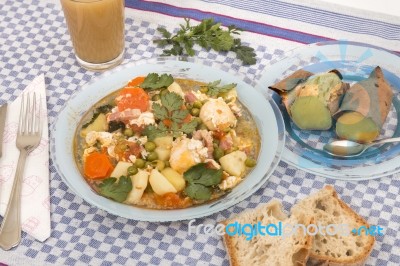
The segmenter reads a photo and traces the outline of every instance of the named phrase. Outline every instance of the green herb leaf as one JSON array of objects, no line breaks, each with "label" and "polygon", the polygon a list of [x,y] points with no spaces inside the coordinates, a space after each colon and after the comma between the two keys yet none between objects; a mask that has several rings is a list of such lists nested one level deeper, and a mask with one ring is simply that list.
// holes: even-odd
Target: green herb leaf
[{"label": "green herb leaf", "polygon": [[167,134],[167,130],[168,130],[164,124],[162,123],[160,123],[160,125],[158,127],[154,125],[149,125],[145,127],[142,133],[143,135],[147,136],[150,141],[152,141],[156,138],[159,137],[164,136]]},{"label": "green herb leaf", "polygon": [[205,163],[201,163],[194,166],[193,166],[184,173],[184,179],[190,183],[196,184],[200,184],[206,186],[212,186],[216,185],[220,183],[222,179],[222,170],[220,169],[211,169],[207,168]]},{"label": "green herb leaf", "polygon": [[234,41],[234,45],[232,49],[236,54],[238,59],[242,60],[246,65],[252,65],[256,63],[256,54],[253,48],[246,46],[242,45],[240,39],[235,39]]},{"label": "green herb leaf", "polygon": [[108,104],[101,106],[96,109],[96,112],[105,114],[111,111],[113,107],[112,105]]},{"label": "green herb leaf", "polygon": [[197,200],[208,200],[210,199],[212,194],[211,189],[202,185],[198,184],[190,184],[185,188],[184,192],[191,198]]},{"label": "green herb leaf", "polygon": [[180,131],[179,125],[175,122],[172,122],[170,129],[172,131],[177,132],[181,134],[179,131]]},{"label": "green herb leaf", "polygon": [[190,134],[194,132],[195,131],[198,124],[199,123],[195,120],[192,120],[188,123],[186,123],[182,125],[180,130],[185,134]]},{"label": "green herb leaf", "polygon": [[[195,120],[193,120],[188,123],[183,123],[184,119],[188,116],[189,112],[188,110],[182,108],[184,101],[181,96],[173,92],[169,92],[160,95],[162,105],[157,103],[153,103],[152,107],[154,112],[155,118],[160,121],[157,125],[150,125],[144,128],[143,134],[147,136],[149,140],[153,140],[157,137],[164,136],[168,133],[172,134],[172,136],[177,137],[181,136],[183,134],[189,134],[193,133],[196,129],[198,122]],[[171,124],[166,125],[164,122],[166,119],[171,121]]]},{"label": "green herb leaf", "polygon": [[168,118],[168,110],[164,107],[157,103],[153,103],[152,106],[153,112],[156,119],[163,120]]},{"label": "green herb leaf", "polygon": [[120,129],[124,129],[126,128],[125,124],[121,121],[110,121],[108,124],[108,132],[112,132],[111,133]]},{"label": "green herb leaf", "polygon": [[204,163],[200,163],[195,165],[190,168],[185,172],[184,173],[184,179],[190,183],[194,183],[195,181],[201,177],[206,168],[206,164]]},{"label": "green herb leaf", "polygon": [[233,35],[239,35],[242,30],[233,25],[228,26],[228,30],[223,29],[221,23],[217,23],[211,18],[202,20],[199,25],[193,26],[190,25],[190,19],[185,18],[185,24],[180,24],[180,30],[174,35],[166,30],[165,28],[159,28],[158,30],[161,34],[163,38],[154,40],[153,42],[162,47],[166,47],[168,45],[173,47],[165,50],[164,48],[163,55],[181,55],[185,53],[190,56],[196,55],[193,46],[196,44],[208,50],[212,49],[216,51],[232,51],[237,53],[237,58],[243,61],[244,64],[256,64],[256,55],[253,48],[242,45],[240,39],[234,38]]},{"label": "green herb leaf", "polygon": [[114,200],[118,202],[122,202],[125,201],[129,193],[132,189],[132,182],[130,178],[125,176],[121,176],[117,183],[117,178],[113,177],[108,178],[103,180],[103,182],[98,185],[99,191],[100,194],[106,197]]},{"label": "green herb leaf", "polygon": [[177,110],[173,111],[171,117],[172,121],[176,122],[177,123],[183,123],[183,120],[188,116],[189,112],[189,111],[185,109],[183,110]]},{"label": "green herb leaf", "polygon": [[177,93],[171,92],[170,92],[162,95],[161,96],[161,102],[164,107],[170,112],[177,110],[180,110],[183,104],[183,100],[181,96],[180,97]]},{"label": "green herb leaf", "polygon": [[226,93],[237,86],[237,84],[233,83],[220,86],[221,80],[218,80],[216,81],[208,83],[206,86],[203,86],[208,88],[206,94],[212,97],[217,97],[224,93]]},{"label": "green herb leaf", "polygon": [[206,169],[202,174],[200,178],[195,181],[196,184],[200,184],[206,186],[212,186],[217,185],[221,182],[223,173],[223,170],[221,169]]},{"label": "green herb leaf", "polygon": [[105,114],[109,112],[110,112],[113,107],[112,105],[108,104],[101,106],[96,108],[90,121],[86,123],[82,126],[82,128],[86,128],[92,123],[93,123],[100,114],[101,113]]},{"label": "green herb leaf", "polygon": [[167,131],[168,129],[168,127],[163,123],[165,122],[161,122],[158,127],[159,130],[162,131]]},{"label": "green herb leaf", "polygon": [[171,33],[166,30],[165,28],[160,27],[156,29],[161,33],[164,38],[169,38],[171,37]]},{"label": "green herb leaf", "polygon": [[147,90],[152,90],[159,89],[164,87],[168,87],[170,85],[174,82],[172,75],[164,74],[163,73],[160,77],[157,73],[149,73],[141,85],[141,87]]}]

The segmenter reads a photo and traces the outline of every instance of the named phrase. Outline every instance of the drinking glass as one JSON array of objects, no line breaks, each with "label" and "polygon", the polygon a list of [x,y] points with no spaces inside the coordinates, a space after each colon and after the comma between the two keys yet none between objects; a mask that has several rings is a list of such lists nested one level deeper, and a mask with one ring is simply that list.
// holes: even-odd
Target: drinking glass
[{"label": "drinking glass", "polygon": [[124,56],[124,48],[125,44],[124,39],[124,0],[60,0],[61,2],[71,39],[75,52],[76,59],[81,66],[90,70],[103,70],[111,68],[121,63]]}]

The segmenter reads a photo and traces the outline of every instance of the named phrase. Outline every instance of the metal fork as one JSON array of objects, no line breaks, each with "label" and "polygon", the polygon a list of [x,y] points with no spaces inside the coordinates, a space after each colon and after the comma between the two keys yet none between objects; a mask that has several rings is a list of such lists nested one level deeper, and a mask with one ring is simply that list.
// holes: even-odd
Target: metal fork
[{"label": "metal fork", "polygon": [[38,100],[35,93],[33,93],[33,98],[28,94],[26,97],[24,93],[22,96],[22,102],[20,112],[16,145],[20,152],[19,158],[13,183],[11,194],[0,230],[0,247],[5,250],[8,250],[18,245],[21,239],[21,222],[20,218],[21,206],[21,189],[22,185],[24,168],[26,159],[30,152],[34,150],[40,143],[42,127],[40,115],[41,99]]}]

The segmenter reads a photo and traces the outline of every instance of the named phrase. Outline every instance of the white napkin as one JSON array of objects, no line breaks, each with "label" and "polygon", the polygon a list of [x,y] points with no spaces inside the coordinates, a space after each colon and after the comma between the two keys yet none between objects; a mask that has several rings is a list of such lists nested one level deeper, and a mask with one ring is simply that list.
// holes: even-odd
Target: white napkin
[{"label": "white napkin", "polygon": [[[39,241],[45,241],[50,235],[50,207],[49,184],[49,148],[48,127],[45,84],[44,74],[41,74],[32,81],[23,92],[35,92],[37,98],[40,94],[41,102],[41,108],[40,112],[43,123],[42,139],[39,145],[27,158],[26,164],[23,176],[21,207],[21,229]],[[9,198],[14,178],[19,155],[19,151],[16,147],[16,139],[22,95],[20,95],[15,101],[8,105],[5,127],[3,142],[3,154],[0,160],[0,214],[4,215]]]}]

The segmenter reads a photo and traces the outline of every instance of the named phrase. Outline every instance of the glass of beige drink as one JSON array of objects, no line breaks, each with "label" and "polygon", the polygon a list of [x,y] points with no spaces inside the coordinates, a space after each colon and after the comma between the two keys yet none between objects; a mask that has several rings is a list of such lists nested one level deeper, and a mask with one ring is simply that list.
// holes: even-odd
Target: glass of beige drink
[{"label": "glass of beige drink", "polygon": [[91,70],[104,70],[116,66],[122,62],[124,54],[124,0],[61,0],[61,2],[78,63],[85,68]]}]

